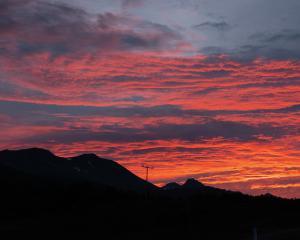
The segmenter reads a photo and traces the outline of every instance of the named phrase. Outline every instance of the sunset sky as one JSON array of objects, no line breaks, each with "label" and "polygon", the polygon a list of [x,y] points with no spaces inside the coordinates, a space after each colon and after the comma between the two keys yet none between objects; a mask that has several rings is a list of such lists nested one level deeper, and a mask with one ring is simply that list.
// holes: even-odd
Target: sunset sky
[{"label": "sunset sky", "polygon": [[155,167],[150,172],[150,181],[159,185],[172,181],[180,182],[192,177],[208,185],[256,194],[269,192],[284,197],[300,197],[300,0],[82,0],[0,0],[0,149],[39,147],[47,148],[60,156],[74,156],[82,153],[93,152],[103,157],[115,160],[143,178],[146,172],[140,164],[147,164]]}]

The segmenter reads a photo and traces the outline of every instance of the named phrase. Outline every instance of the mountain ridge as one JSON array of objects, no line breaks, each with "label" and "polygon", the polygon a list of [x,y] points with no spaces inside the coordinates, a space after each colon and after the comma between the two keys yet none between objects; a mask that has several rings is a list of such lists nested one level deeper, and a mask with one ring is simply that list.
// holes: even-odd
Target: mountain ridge
[{"label": "mountain ridge", "polygon": [[[174,183],[167,184],[168,188],[159,188],[139,178],[114,161],[100,158],[94,154],[85,154],[70,158],[57,157],[47,150],[28,149],[20,151],[0,151],[0,187],[1,191],[0,206],[0,232],[11,231],[22,231],[50,233],[50,232],[61,233],[60,231],[92,233],[100,237],[107,235],[107,239],[142,239],[174,239],[230,239],[234,240],[251,239],[253,227],[258,227],[259,239],[282,240],[299,239],[300,235],[299,217],[300,209],[300,200],[281,199],[268,194],[260,196],[252,196],[240,193],[207,186],[194,179],[189,179],[181,185]],[[275,238],[279,234],[284,234],[285,238]]]},{"label": "mountain ridge", "polygon": [[26,149],[12,150],[6,149],[0,151],[0,174],[9,178],[8,172],[16,177],[25,180],[27,174],[31,182],[36,177],[39,181],[44,179],[47,183],[52,181],[58,184],[75,184],[87,182],[116,188],[125,190],[142,191],[157,190],[169,196],[185,196],[197,194],[216,195],[240,194],[246,196],[244,193],[217,188],[205,185],[194,178],[189,178],[181,185],[175,182],[171,182],[159,188],[153,184],[142,179],[115,161],[103,158],[93,153],[86,153],[71,157],[61,157],[57,156],[47,149],[39,148],[28,148]]},{"label": "mountain ridge", "polygon": [[39,148],[28,148],[30,149],[10,150],[6,150],[0,151],[0,168],[8,167],[24,174],[46,178],[52,180],[61,181],[64,183],[70,184],[78,182],[90,182],[128,190],[139,190],[156,189],[156,186],[140,178],[116,162],[114,161],[98,157],[96,154],[84,154],[73,157],[65,158],[56,156],[51,152],[47,150]]}]

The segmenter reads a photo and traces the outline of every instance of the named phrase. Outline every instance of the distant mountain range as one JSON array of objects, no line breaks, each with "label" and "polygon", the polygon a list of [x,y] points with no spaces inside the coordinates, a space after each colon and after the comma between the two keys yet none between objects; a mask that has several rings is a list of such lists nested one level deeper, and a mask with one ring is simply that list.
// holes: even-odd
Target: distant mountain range
[{"label": "distant mountain range", "polygon": [[171,182],[160,188],[151,183],[140,178],[116,162],[108,159],[101,158],[94,154],[84,154],[69,158],[58,157],[51,152],[47,150],[39,148],[31,148],[19,150],[6,150],[0,151],[0,179],[3,182],[14,182],[15,184],[26,183],[30,184],[35,187],[40,187],[53,183],[66,185],[84,183],[89,183],[112,187],[119,189],[137,191],[158,191],[173,195],[189,195],[194,193],[203,194],[209,194],[220,195],[238,193],[234,192],[207,186],[192,178],[187,180],[181,185],[175,182]]},{"label": "distant mountain range", "polygon": [[14,184],[19,187],[25,184],[35,188],[42,188],[54,184],[63,185],[67,185],[88,183],[103,186],[111,187],[122,190],[139,191],[157,191],[163,194],[174,196],[179,196],[195,194],[209,194],[216,195],[239,194],[243,195],[242,193],[225,190],[204,185],[200,182],[192,178],[187,180],[181,185],[175,182],[171,182],[160,188],[151,183],[144,180],[134,174],[116,162],[108,159],[101,158],[94,154],[84,154],[69,158],[58,157],[51,152],[47,150],[39,148],[28,148],[30,149],[12,150],[6,150],[0,151],[0,181],[6,183]]},{"label": "distant mountain range", "polygon": [[202,190],[207,189],[207,186],[204,185],[198,181],[192,178],[188,179],[187,180],[184,184],[181,185],[175,182],[173,182],[169,183],[162,187],[162,189],[167,190],[177,190],[181,189],[192,190]]},{"label": "distant mountain range", "polygon": [[113,187],[120,189],[138,191],[161,190],[173,194],[189,194],[195,192],[222,194],[231,192],[220,189],[207,186],[194,179],[188,179],[184,184],[180,185],[177,182],[169,183],[160,188],[140,178],[116,162],[108,159],[101,158],[94,154],[85,154],[70,158],[59,157],[47,150],[38,148],[29,148],[31,149],[13,150],[6,150],[0,151],[0,178],[4,181],[25,182],[30,180],[32,185],[39,185],[39,187],[46,183],[54,183],[67,185],[69,184],[90,183]]},{"label": "distant mountain range", "polygon": [[85,154],[70,158],[64,158],[56,156],[54,154],[47,150],[36,148],[30,148],[32,149],[14,150],[8,150],[0,151],[0,173],[2,180],[7,177],[7,181],[16,181],[18,180],[23,181],[36,178],[40,180],[37,183],[41,181],[54,182],[64,184],[82,183],[86,182],[114,187],[127,190],[153,190],[158,188],[156,186],[138,177],[122,166],[114,161],[101,158],[94,154]]},{"label": "distant mountain range", "polygon": [[253,229],[258,229],[258,239],[281,240],[300,239],[300,226],[299,222],[300,206],[300,200],[291,200],[278,198],[269,194],[256,197],[207,186],[194,179],[188,179],[184,184],[169,183],[160,188],[138,177],[114,161],[101,158],[93,154],[84,154],[76,157],[68,158],[59,157],[47,150],[36,148],[29,149],[0,151],[0,232],[15,231],[24,231],[48,233],[52,232],[59,233],[63,231],[92,233],[105,239],[215,239],[250,240],[253,236]]}]

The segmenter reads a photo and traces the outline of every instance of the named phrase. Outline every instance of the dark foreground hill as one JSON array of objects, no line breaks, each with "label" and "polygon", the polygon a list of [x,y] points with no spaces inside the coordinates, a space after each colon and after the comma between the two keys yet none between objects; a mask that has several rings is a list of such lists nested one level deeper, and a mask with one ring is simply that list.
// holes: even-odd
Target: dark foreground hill
[{"label": "dark foreground hill", "polygon": [[277,198],[271,195],[266,195],[258,197],[249,196],[236,192],[227,191],[206,186],[195,180],[191,179],[181,186],[174,183],[160,189],[142,180],[115,162],[99,158],[95,155],[91,154],[68,159],[57,157],[48,151],[40,149],[29,149],[17,151],[0,151],[0,232],[15,231],[40,232],[44,234],[66,232],[70,234],[85,233],[85,240],[88,235],[101,239],[237,239],[241,240],[253,239],[253,228],[257,229],[258,239],[276,240],[295,239],[300,239],[300,201]]}]

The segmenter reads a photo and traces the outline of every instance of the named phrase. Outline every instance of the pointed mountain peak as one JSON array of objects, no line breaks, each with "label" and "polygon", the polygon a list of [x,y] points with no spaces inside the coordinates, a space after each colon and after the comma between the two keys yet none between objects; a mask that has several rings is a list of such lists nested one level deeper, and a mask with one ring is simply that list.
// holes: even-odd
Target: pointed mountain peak
[{"label": "pointed mountain peak", "polygon": [[187,179],[187,180],[182,186],[182,187],[192,189],[197,189],[202,188],[205,186],[202,183],[193,178],[189,178],[191,179]]},{"label": "pointed mountain peak", "polygon": [[179,189],[181,188],[181,184],[180,186],[179,184],[175,182],[170,182],[172,183],[169,183],[162,187],[162,189],[166,190],[170,190]]}]

